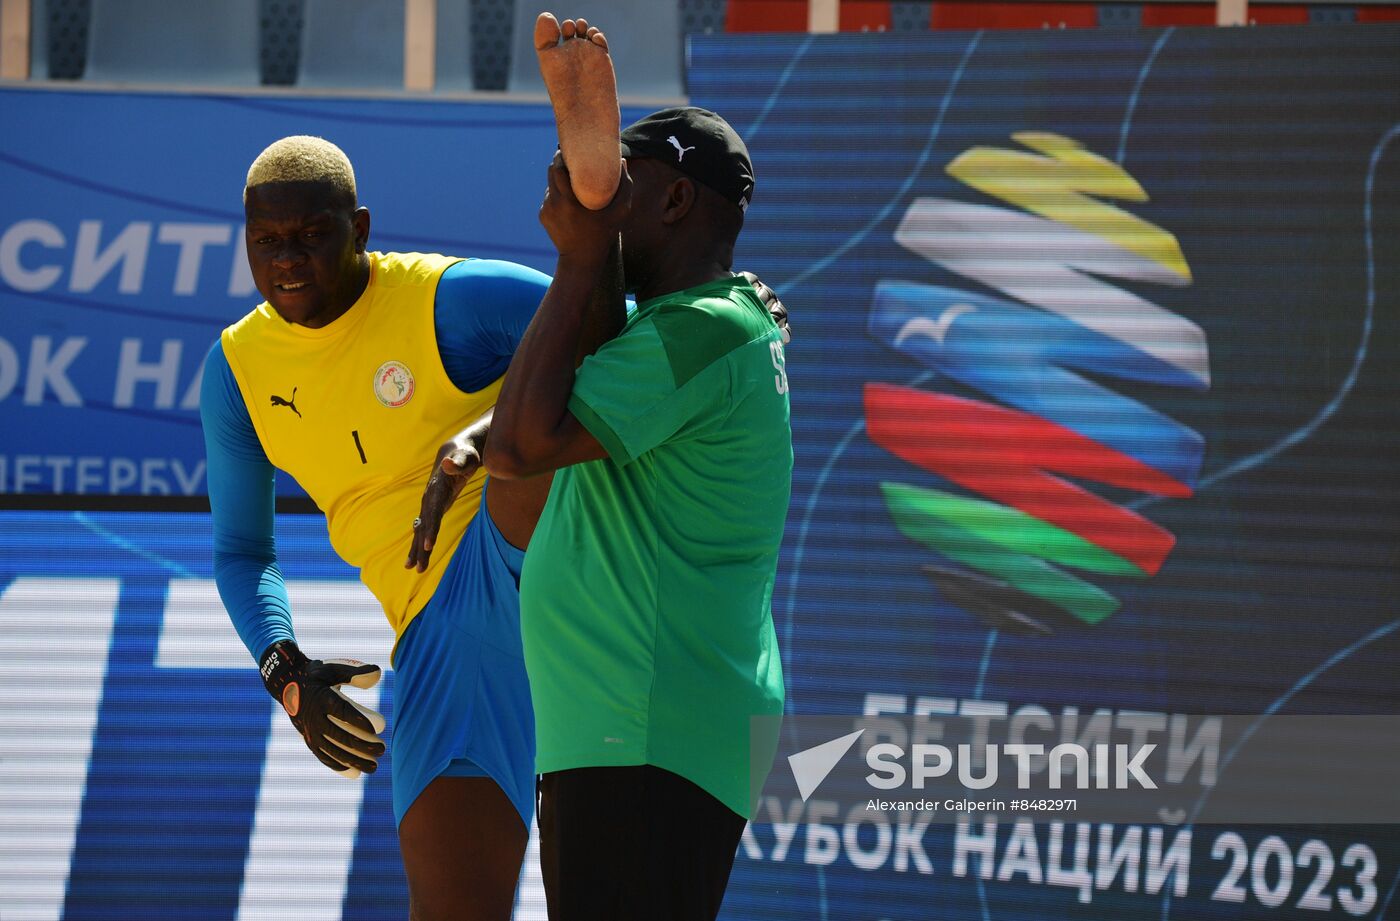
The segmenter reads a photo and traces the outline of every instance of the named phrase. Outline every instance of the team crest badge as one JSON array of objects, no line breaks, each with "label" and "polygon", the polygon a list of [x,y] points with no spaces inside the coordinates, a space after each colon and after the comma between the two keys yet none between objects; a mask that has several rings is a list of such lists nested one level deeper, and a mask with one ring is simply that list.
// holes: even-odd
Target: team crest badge
[{"label": "team crest badge", "polygon": [[395,409],[405,404],[412,398],[415,388],[414,376],[406,365],[398,361],[388,361],[381,365],[375,373],[373,385],[375,395],[383,405]]}]

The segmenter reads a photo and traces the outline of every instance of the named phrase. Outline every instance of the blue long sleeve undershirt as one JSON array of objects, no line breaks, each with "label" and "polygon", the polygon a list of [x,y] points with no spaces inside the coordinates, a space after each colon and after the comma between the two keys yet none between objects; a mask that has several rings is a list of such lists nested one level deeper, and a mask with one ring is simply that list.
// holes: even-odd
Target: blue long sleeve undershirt
[{"label": "blue long sleeve undershirt", "polygon": [[[255,660],[274,642],[294,639],[292,616],[283,577],[278,567],[274,537],[275,471],[260,443],[220,343],[216,342],[207,356],[201,386],[201,411],[207,459],[207,479],[213,519],[214,567],[217,588],[237,632]],[[450,266],[439,280],[434,302],[434,321],[440,356],[451,383],[464,392],[477,392],[503,374],[550,281],[547,275],[520,265],[496,260],[467,260]]]}]

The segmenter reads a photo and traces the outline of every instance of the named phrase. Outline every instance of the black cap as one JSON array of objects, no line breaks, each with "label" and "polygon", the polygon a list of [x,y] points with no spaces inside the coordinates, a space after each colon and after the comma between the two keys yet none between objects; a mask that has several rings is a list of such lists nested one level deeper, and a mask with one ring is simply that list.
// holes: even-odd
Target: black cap
[{"label": "black cap", "polygon": [[716,113],[698,107],[678,107],[661,110],[643,118],[623,130],[620,135],[622,156],[658,159],[672,166],[718,193],[744,211],[751,201],[754,188],[753,167],[745,144],[731,126]]}]

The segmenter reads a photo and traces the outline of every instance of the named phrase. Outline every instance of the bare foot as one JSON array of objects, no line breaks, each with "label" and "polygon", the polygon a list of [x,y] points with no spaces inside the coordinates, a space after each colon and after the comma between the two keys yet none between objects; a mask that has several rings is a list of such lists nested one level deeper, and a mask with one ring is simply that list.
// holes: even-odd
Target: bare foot
[{"label": "bare foot", "polygon": [[621,164],[619,140],[620,120],[615,77],[605,35],[583,19],[559,21],[547,11],[537,18],[534,39],[540,68],[554,111],[560,144],[576,198],[589,209],[599,210],[611,203],[619,183]]}]

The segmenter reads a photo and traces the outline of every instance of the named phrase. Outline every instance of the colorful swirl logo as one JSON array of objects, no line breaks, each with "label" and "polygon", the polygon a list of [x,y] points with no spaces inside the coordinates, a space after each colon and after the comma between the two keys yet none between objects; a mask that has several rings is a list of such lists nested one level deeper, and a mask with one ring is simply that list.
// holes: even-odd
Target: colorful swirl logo
[{"label": "colorful swirl logo", "polygon": [[1178,286],[1190,285],[1192,275],[1174,235],[1110,201],[1145,202],[1148,196],[1132,175],[1068,137],[1042,132],[1018,132],[1012,138],[1029,150],[972,147],[950,163],[946,172],[971,188],[1016,208],[921,197],[909,207],[894,236],[900,246],[999,295],[899,280],[881,280],[875,289],[869,334],[953,383],[994,400],[873,382],[864,389],[867,430],[872,442],[956,486],[961,493],[895,482],[880,483],[884,501],[899,532],[945,558],[922,567],[946,598],[999,629],[1045,634],[1066,623],[1098,624],[1120,607],[1113,594],[1068,569],[1099,576],[1145,578],[1157,574],[1176,542],[1172,534],[1133,509],[1084,487],[1085,483],[1173,499],[1191,496],[1201,468],[1204,442],[1199,432],[1098,381],[1108,378],[1203,392],[1210,382],[1206,336],[1197,324],[1105,279]]}]

